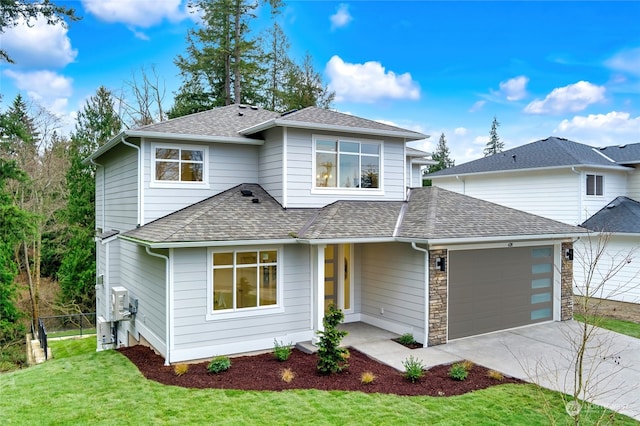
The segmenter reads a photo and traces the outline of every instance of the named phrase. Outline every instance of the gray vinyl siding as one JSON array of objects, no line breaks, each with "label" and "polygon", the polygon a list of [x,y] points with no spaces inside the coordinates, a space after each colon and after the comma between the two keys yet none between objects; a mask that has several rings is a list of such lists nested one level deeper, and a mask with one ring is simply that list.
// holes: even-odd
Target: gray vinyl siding
[{"label": "gray vinyl siding", "polygon": [[[405,193],[404,186],[405,166],[404,141],[397,139],[383,139],[365,135],[347,135],[329,132],[313,132],[289,128],[287,136],[287,207],[321,207],[339,200],[403,200]],[[343,193],[336,194],[318,193],[313,193],[314,182],[313,159],[313,134],[325,136],[341,137],[352,140],[379,140],[383,142],[382,184],[384,191],[383,195],[369,193],[365,191],[347,194]]]},{"label": "gray vinyl siding", "polygon": [[[586,220],[604,207],[614,199],[619,196],[626,196],[628,189],[627,181],[630,176],[627,172],[604,171],[596,169],[585,169],[582,174],[583,178],[581,188],[581,194],[583,198],[582,207],[582,213],[581,222]],[[603,175],[603,196],[592,196],[586,195],[586,174],[599,175]]]},{"label": "gray vinyl siding", "polygon": [[[251,145],[240,145],[217,143],[206,144],[198,143],[187,143],[188,145],[208,147],[208,186],[200,188],[186,187],[152,187],[151,182],[152,177],[151,169],[154,165],[154,158],[151,151],[152,143],[156,142],[171,145],[170,141],[161,141],[145,140],[143,145],[144,159],[144,217],[146,223],[203,200],[242,183],[258,183],[258,163],[259,147]],[[179,146],[180,142],[176,141],[175,145]]]},{"label": "gray vinyl siding", "polygon": [[[383,244],[367,244],[361,246],[360,267],[362,284],[360,289],[361,301],[360,309],[362,313],[383,321],[389,321],[402,325],[417,338],[424,336],[425,312],[424,308],[425,298],[425,280],[424,253],[412,249],[411,244],[401,243],[387,243]],[[384,314],[380,313],[384,308]]]},{"label": "gray vinyl siding", "polygon": [[[119,145],[98,159],[98,163],[104,166],[99,168],[105,175],[104,199],[102,195],[102,179],[96,179],[96,193],[100,200],[100,204],[95,207],[102,209],[102,200],[106,201],[105,210],[105,231],[112,230],[124,231],[135,228],[137,224],[138,206],[137,184],[138,180],[137,167],[137,150],[123,145]],[[96,222],[101,226],[101,218]]]},{"label": "gray vinyl siding", "polygon": [[174,250],[174,297],[173,306],[174,318],[173,322],[174,334],[173,346],[175,350],[194,349],[258,340],[270,336],[279,336],[311,329],[311,294],[309,259],[309,246],[285,246],[278,271],[282,276],[284,312],[216,320],[207,320],[207,296],[211,286],[207,272],[208,257],[206,248],[180,249]]},{"label": "gray vinyl siding", "polygon": [[[165,260],[148,255],[143,247],[134,244],[126,241],[120,241],[121,260],[120,264],[121,276],[119,284],[129,290],[129,297],[138,299],[139,303],[134,325],[140,324],[144,327],[135,327],[146,339],[151,341],[153,337],[145,336],[144,328],[150,330],[163,344],[166,339],[166,271]],[[161,254],[168,255],[166,251],[162,252],[157,251]]]},{"label": "gray vinyl siding", "polygon": [[266,143],[260,147],[259,170],[259,178],[258,183],[279,202],[283,204],[283,129],[280,128],[269,131],[264,137]]},{"label": "gray vinyl siding", "polygon": [[628,189],[627,196],[631,198],[636,200],[640,200],[640,165],[634,165],[633,171],[628,174]]}]

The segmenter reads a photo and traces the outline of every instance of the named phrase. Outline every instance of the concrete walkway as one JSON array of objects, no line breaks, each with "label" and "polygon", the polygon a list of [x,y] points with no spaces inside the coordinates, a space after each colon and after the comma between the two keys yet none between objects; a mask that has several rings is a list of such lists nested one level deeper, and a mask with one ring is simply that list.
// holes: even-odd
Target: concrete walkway
[{"label": "concrete walkway", "polygon": [[[573,394],[574,372],[573,363],[576,339],[581,324],[574,321],[548,323],[457,340],[438,346],[412,350],[390,340],[398,335],[363,323],[344,324],[339,327],[349,332],[343,343],[399,370],[403,370],[402,362],[411,355],[421,360],[426,367],[466,359],[513,377],[532,382],[553,390]],[[640,420],[640,340],[598,328],[596,333],[589,341],[589,348],[584,362],[585,370],[583,377],[589,377],[587,399],[597,404]]]}]

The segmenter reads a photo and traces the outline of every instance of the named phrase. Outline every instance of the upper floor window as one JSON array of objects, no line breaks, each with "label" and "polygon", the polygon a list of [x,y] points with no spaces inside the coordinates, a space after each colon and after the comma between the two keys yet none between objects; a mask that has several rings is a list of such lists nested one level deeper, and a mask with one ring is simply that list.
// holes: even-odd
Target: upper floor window
[{"label": "upper floor window", "polygon": [[603,175],[586,174],[586,195],[603,196]]},{"label": "upper floor window", "polygon": [[315,143],[315,188],[366,188],[377,189],[381,187],[380,177],[381,169],[381,142],[371,141],[359,141],[323,138],[316,138]]},{"label": "upper floor window", "polygon": [[201,185],[207,181],[207,151],[206,147],[196,146],[179,146],[160,144],[152,144],[153,166],[153,182],[160,185],[173,184],[194,184]]}]

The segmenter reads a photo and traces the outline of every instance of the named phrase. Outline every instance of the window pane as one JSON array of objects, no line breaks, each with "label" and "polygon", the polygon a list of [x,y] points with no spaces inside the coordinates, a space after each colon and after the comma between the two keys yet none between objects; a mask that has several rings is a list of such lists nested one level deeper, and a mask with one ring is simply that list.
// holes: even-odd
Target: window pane
[{"label": "window pane", "polygon": [[182,150],[181,153],[181,158],[182,160],[193,161],[203,161],[203,151],[197,150]]},{"label": "window pane", "polygon": [[587,177],[586,186],[586,194],[589,195],[594,195],[595,193],[595,184],[594,180],[595,176],[593,175],[589,175],[588,173]]},{"label": "window pane", "polygon": [[229,265],[233,265],[233,253],[229,252],[230,253],[214,253],[213,257],[214,261],[214,266]]},{"label": "window pane", "polygon": [[260,262],[263,263],[273,263],[277,262],[277,251],[273,250],[275,251],[261,251],[260,254]]},{"label": "window pane", "polygon": [[536,248],[532,249],[532,258],[551,257],[552,255],[552,248],[550,247],[544,247],[542,248]]},{"label": "window pane", "polygon": [[229,309],[233,308],[233,269],[230,268],[226,269],[214,269],[213,274],[213,289],[214,297],[213,310],[219,310]]},{"label": "window pane", "polygon": [[540,279],[536,279],[532,280],[531,284],[531,288],[533,289],[546,288],[551,287],[551,278],[542,278]]},{"label": "window pane", "polygon": [[236,291],[236,304],[237,308],[257,307],[257,267],[244,267],[242,268],[237,268],[236,273],[237,286]]},{"label": "window pane", "polygon": [[379,155],[379,151],[380,145],[378,144],[368,144],[365,143],[361,144],[361,150],[362,154],[372,154]]},{"label": "window pane", "polygon": [[535,294],[531,295],[531,304],[536,304],[540,303],[549,302],[551,301],[551,295],[550,291],[545,293]]},{"label": "window pane", "polygon": [[532,265],[532,273],[534,274],[549,273],[552,271],[552,265],[550,264],[536,264]]},{"label": "window pane", "polygon": [[379,188],[379,161],[378,157],[362,156],[361,183],[361,188]]},{"label": "window pane", "polygon": [[160,148],[156,148],[156,159],[165,159],[178,160],[179,158],[179,149]]},{"label": "window pane", "polygon": [[257,264],[257,252],[240,252],[238,253],[237,254],[237,264]]},{"label": "window pane", "polygon": [[336,171],[336,154],[330,154],[318,153],[316,157],[316,187],[336,187],[336,178],[337,180]]},{"label": "window pane", "polygon": [[336,141],[318,140],[316,142],[316,150],[321,151],[326,151],[337,152],[336,145]]},{"label": "window pane", "polygon": [[156,163],[156,180],[173,181],[179,181],[179,163],[158,161]]},{"label": "window pane", "polygon": [[549,308],[542,308],[544,309],[532,310],[530,316],[531,320],[537,320],[551,317],[551,309]]},{"label": "window pane", "polygon": [[603,176],[599,175],[597,175],[596,178],[596,183],[595,194],[598,195],[603,195]]},{"label": "window pane", "polygon": [[183,163],[181,166],[181,181],[199,182],[203,181],[203,163]]},{"label": "window pane", "polygon": [[340,159],[339,180],[340,178],[339,186],[345,188],[350,188],[359,187],[359,171],[358,173],[359,165],[359,156],[346,154],[341,154]]},{"label": "window pane", "polygon": [[340,152],[360,153],[360,143],[356,142],[347,142],[341,141],[339,145],[340,147]]},{"label": "window pane", "polygon": [[277,288],[277,267],[274,265],[270,266],[265,266],[261,267],[261,272],[260,276],[261,280],[260,293],[260,306],[272,305],[276,304]]}]

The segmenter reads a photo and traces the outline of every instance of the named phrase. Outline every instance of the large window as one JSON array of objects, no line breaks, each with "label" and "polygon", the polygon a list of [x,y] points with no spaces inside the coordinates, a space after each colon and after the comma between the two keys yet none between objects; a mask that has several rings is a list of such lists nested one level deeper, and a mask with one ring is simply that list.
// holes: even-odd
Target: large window
[{"label": "large window", "polygon": [[603,195],[603,175],[586,174],[586,195],[590,195],[601,196]]},{"label": "large window", "polygon": [[193,183],[201,183],[205,181],[205,164],[206,150],[202,147],[180,147],[161,145],[152,146],[154,158],[154,177],[156,182],[167,183],[178,183],[182,182]]},{"label": "large window", "polygon": [[213,312],[223,311],[230,312],[254,308],[273,306],[278,305],[278,281],[277,277],[278,261],[278,250],[273,248],[268,250],[252,250],[248,251],[232,250],[212,253]]},{"label": "large window", "polygon": [[345,140],[338,140],[326,138],[316,138],[315,143],[315,187],[324,188],[368,188],[377,189],[381,187],[380,177],[381,163],[381,142],[368,142]]}]

